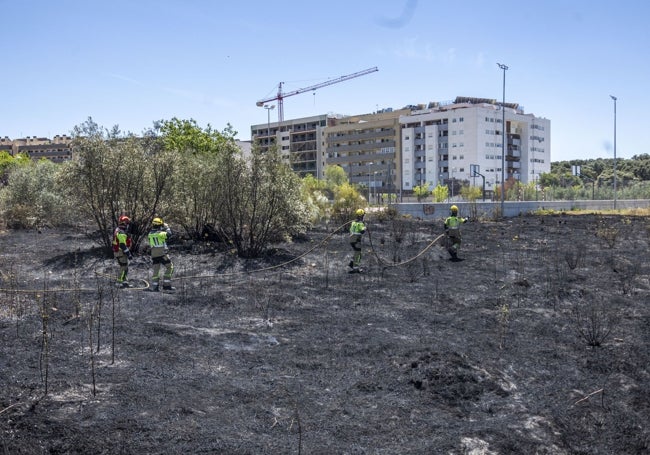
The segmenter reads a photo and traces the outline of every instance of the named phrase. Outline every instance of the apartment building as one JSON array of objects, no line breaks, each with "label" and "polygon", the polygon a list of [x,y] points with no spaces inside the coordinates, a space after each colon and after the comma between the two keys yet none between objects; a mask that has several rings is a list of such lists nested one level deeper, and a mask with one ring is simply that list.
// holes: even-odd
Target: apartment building
[{"label": "apartment building", "polygon": [[339,165],[344,169],[351,183],[356,184],[369,188],[370,197],[398,191],[401,186],[400,157],[400,116],[410,113],[409,109],[395,110],[388,108],[369,114],[342,117],[331,119],[331,124],[325,131],[325,149],[327,165]]},{"label": "apartment building", "polygon": [[39,138],[35,136],[12,140],[7,137],[0,138],[0,151],[5,151],[14,156],[20,153],[24,153],[36,160],[44,158],[56,162],[63,162],[72,159],[72,148],[71,146],[72,138],[66,135],[56,135],[53,139],[45,138]]},{"label": "apartment building", "polygon": [[[482,186],[485,178],[485,190],[488,195],[501,184],[503,136],[505,130],[506,140],[505,168],[503,172],[507,185],[519,180],[524,184],[537,181],[541,173],[550,172],[550,120],[524,113],[524,108],[515,103],[506,103],[503,111],[500,103],[493,99],[458,97],[453,102],[432,102],[425,108],[421,105],[400,117],[401,133],[401,177],[403,190],[409,191],[418,185],[435,186],[439,184],[450,186],[453,195],[464,185]],[[505,113],[505,129],[503,123]]]},{"label": "apartment building", "polygon": [[323,136],[325,129],[328,125],[328,115],[324,114],[316,116],[276,122],[269,122],[251,126],[251,136],[252,142],[265,150],[272,146],[277,145],[282,156],[291,166],[294,171],[301,177],[310,174],[318,178],[322,178],[325,165],[325,158],[323,144]]}]

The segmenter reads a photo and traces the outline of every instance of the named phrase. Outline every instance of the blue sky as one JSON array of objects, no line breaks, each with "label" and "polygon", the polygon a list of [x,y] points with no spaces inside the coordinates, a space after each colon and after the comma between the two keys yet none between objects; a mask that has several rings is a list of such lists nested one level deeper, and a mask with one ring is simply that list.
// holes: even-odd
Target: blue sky
[{"label": "blue sky", "polygon": [[650,2],[625,0],[615,2],[577,0],[524,2],[519,1],[353,0],[315,3],[302,1],[120,0],[0,0],[2,22],[0,88],[1,92],[0,135],[12,137],[64,135],[89,117],[107,129],[118,124],[122,130],[140,133],[156,120],[178,117],[222,130],[230,122],[242,140],[250,139],[250,125],[267,122],[267,113],[255,101],[274,95],[281,80],[287,92],[376,66],[378,72],[284,99],[285,119],[329,113],[353,115],[464,96],[502,99],[502,72],[495,63],[506,63],[506,101],[524,105],[525,111],[551,120],[552,161],[613,156],[614,103],[610,95],[617,96],[617,156],[625,158],[650,151],[645,131],[650,98]]}]

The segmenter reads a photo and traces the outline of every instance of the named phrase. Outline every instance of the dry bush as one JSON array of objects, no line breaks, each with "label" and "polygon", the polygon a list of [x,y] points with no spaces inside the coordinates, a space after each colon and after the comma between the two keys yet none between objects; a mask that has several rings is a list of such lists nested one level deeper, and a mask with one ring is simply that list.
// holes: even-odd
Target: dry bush
[{"label": "dry bush", "polygon": [[620,232],[618,228],[611,226],[606,227],[599,227],[596,232],[596,236],[603,241],[608,248],[612,249],[615,245]]},{"label": "dry bush", "polygon": [[607,258],[607,262],[609,266],[614,273],[623,295],[629,295],[633,294],[637,277],[641,271],[641,259],[637,256],[633,256],[632,258],[624,257],[617,257],[613,255]]},{"label": "dry bush", "polygon": [[576,243],[573,243],[568,246],[564,256],[567,264],[570,270],[574,270],[583,263],[586,251],[586,248],[584,244],[580,242]]},{"label": "dry bush", "polygon": [[611,334],[615,321],[613,310],[604,302],[602,298],[595,296],[590,296],[583,294],[578,301],[574,302],[572,308],[573,323],[578,336],[590,346],[598,347],[603,345]]},{"label": "dry bush", "polygon": [[496,315],[498,326],[499,349],[503,349],[505,346],[505,338],[508,330],[510,319],[510,308],[507,303],[503,303],[502,299],[499,297],[496,307],[497,313]]}]

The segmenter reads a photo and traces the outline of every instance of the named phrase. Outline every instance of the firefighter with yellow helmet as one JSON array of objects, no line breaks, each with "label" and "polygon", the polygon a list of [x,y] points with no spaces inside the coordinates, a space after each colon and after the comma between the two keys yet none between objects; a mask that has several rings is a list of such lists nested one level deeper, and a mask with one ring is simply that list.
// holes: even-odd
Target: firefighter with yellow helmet
[{"label": "firefighter with yellow helmet", "polygon": [[156,217],[152,221],[151,229],[148,234],[148,238],[153,266],[152,286],[149,290],[154,291],[159,291],[161,265],[165,267],[163,278],[163,289],[168,291],[175,290],[171,285],[171,279],[174,269],[173,264],[168,255],[168,249],[167,240],[171,237],[172,232],[168,225],[160,218]]},{"label": "firefighter with yellow helmet", "polygon": [[458,208],[455,204],[450,207],[450,216],[445,219],[444,224],[445,233],[447,237],[447,248],[452,260],[459,260],[458,255],[460,249],[462,236],[461,237],[460,225],[468,221],[469,220],[458,216]]},{"label": "firefighter with yellow helmet", "polygon": [[360,265],[362,254],[361,241],[362,243],[362,237],[366,230],[364,222],[365,211],[362,209],[357,209],[355,212],[355,219],[351,224],[349,232],[350,232],[350,244],[354,252],[353,254],[353,258],[349,263],[350,273],[360,273],[361,271]]}]

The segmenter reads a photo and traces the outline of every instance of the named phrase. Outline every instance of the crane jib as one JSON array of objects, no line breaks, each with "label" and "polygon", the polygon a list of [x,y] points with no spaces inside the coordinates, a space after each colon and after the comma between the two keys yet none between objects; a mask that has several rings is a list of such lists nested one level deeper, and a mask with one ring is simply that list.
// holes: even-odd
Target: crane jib
[{"label": "crane jib", "polygon": [[378,67],[373,67],[358,72],[338,77],[338,78],[329,80],[318,84],[284,93],[282,90],[283,81],[278,84],[278,91],[276,95],[270,98],[257,101],[256,105],[260,107],[269,102],[273,101],[277,101],[278,105],[278,121],[281,122],[284,120],[283,115],[283,99],[287,97],[292,96],[311,91],[348,80],[378,71]]}]

